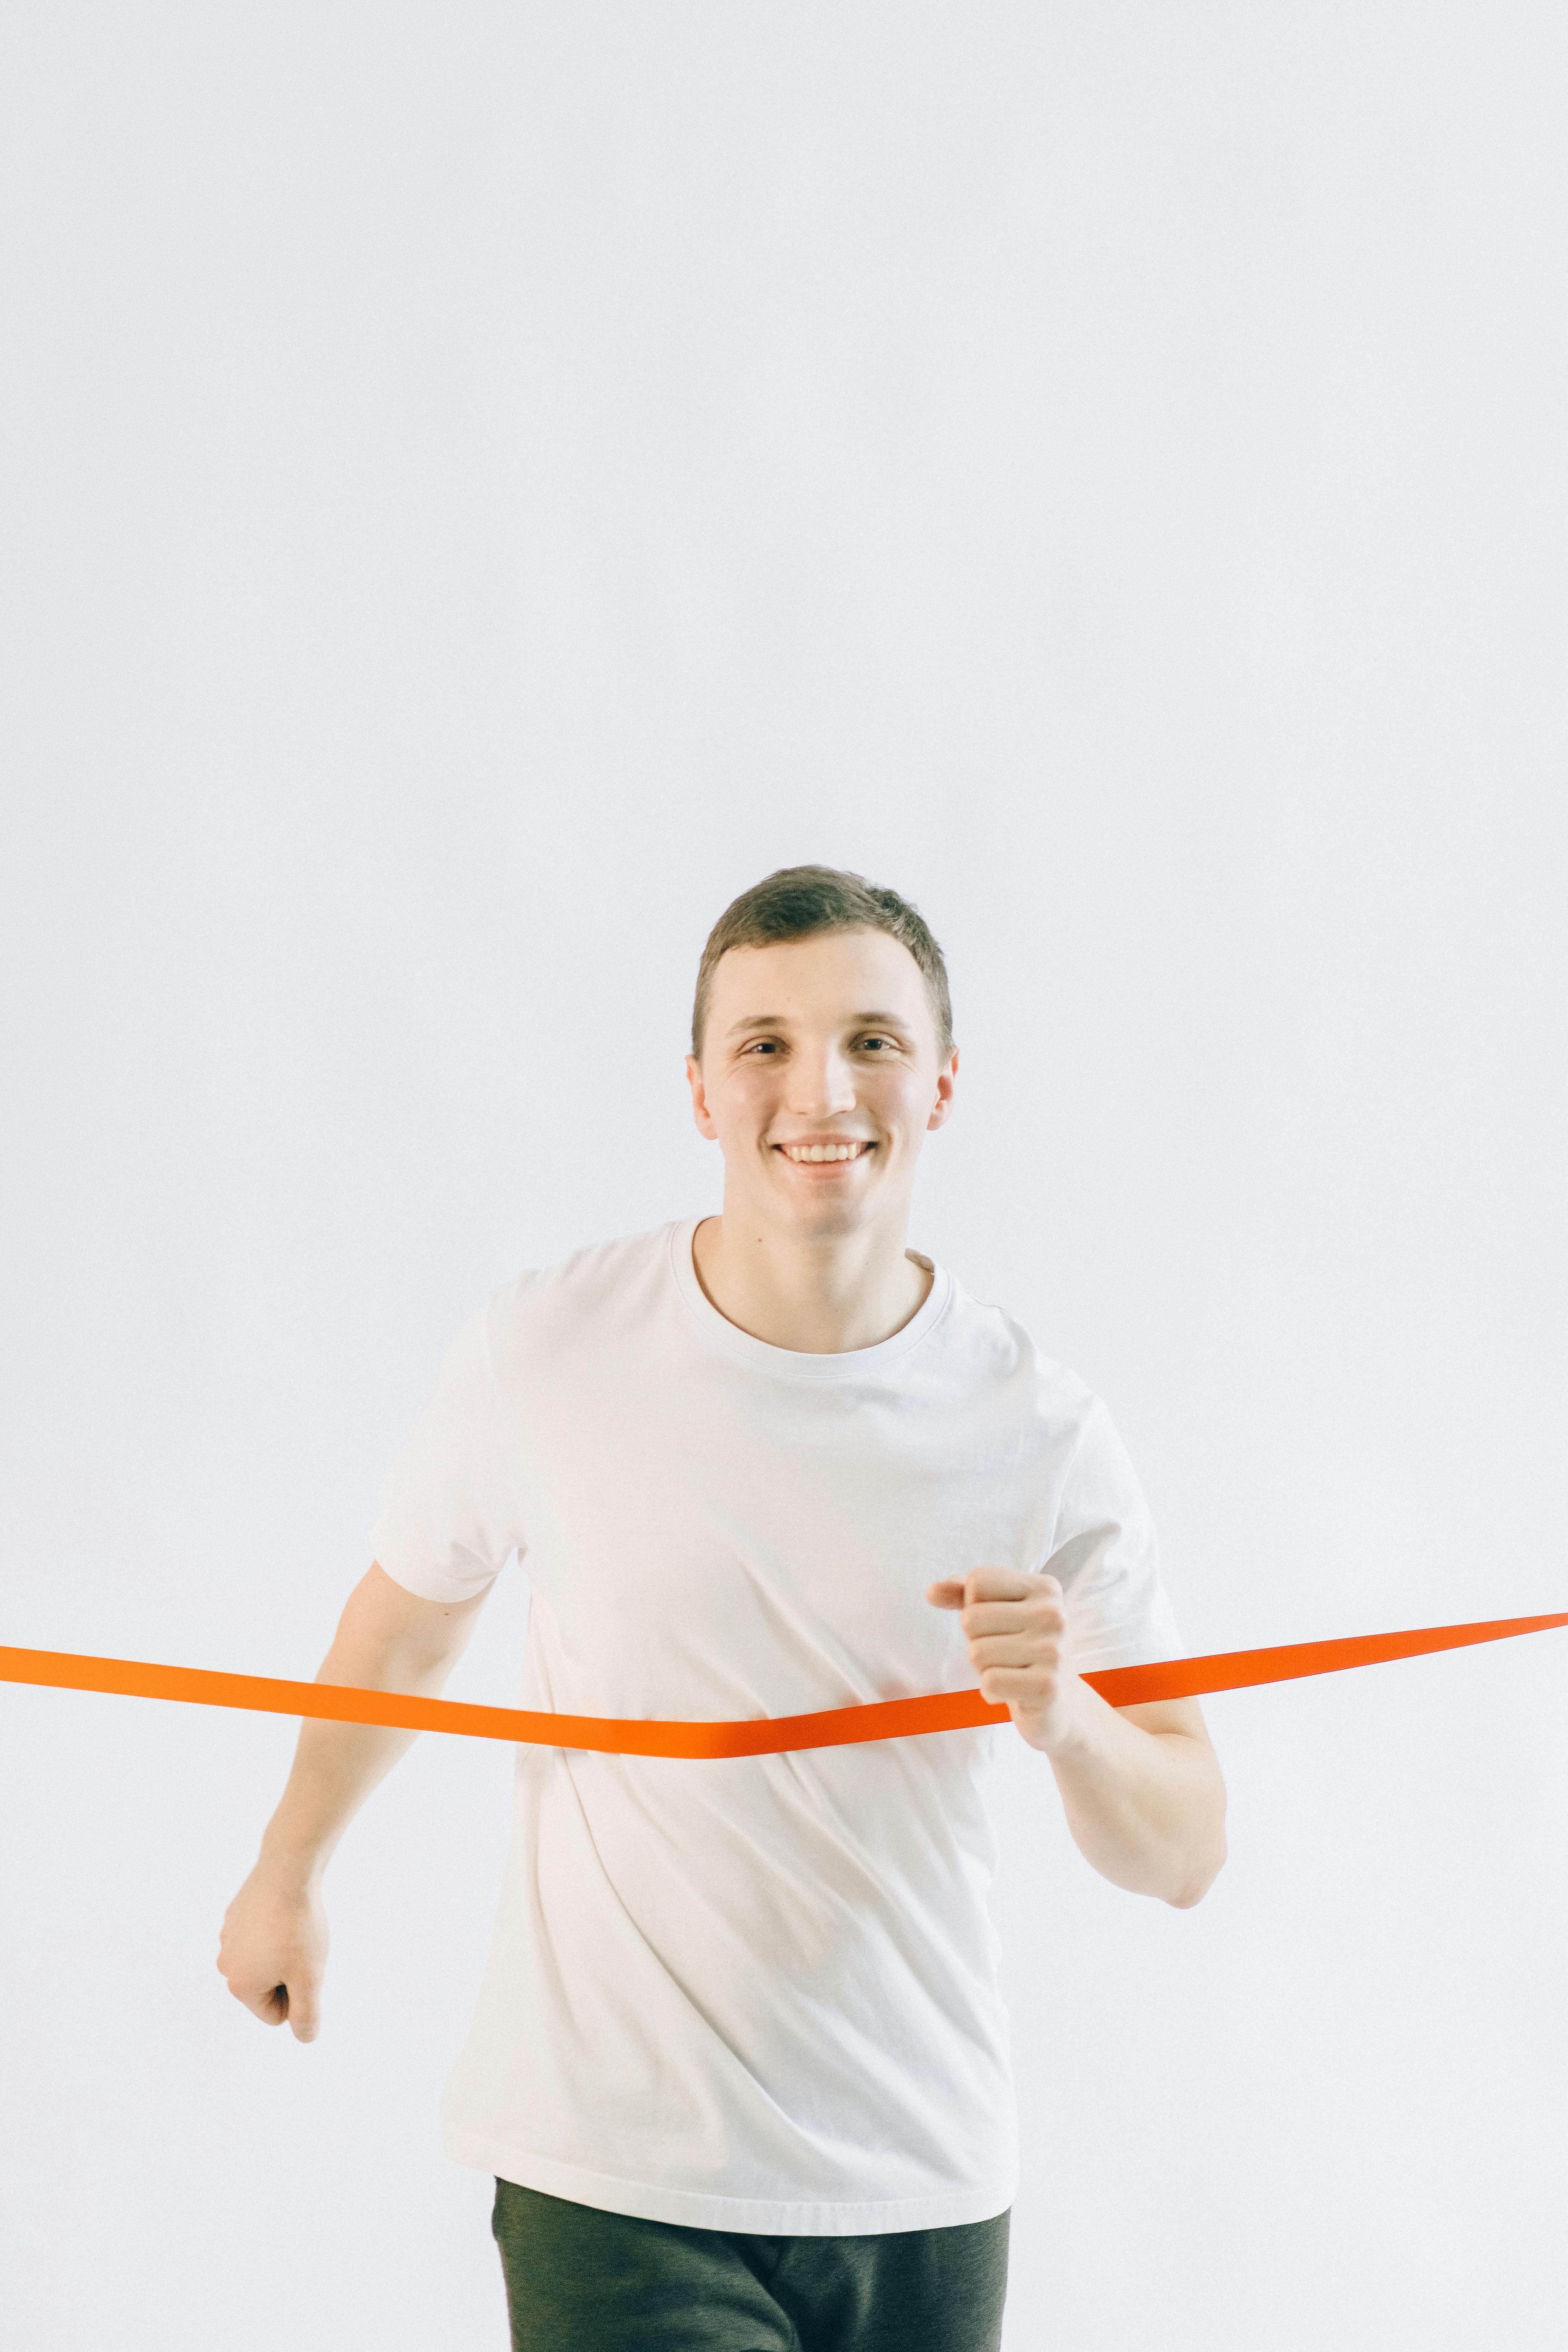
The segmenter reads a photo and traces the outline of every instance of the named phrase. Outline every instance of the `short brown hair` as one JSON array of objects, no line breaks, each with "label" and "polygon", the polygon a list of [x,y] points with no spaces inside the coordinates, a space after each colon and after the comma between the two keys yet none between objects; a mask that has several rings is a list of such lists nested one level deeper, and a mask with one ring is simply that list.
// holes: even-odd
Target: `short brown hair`
[{"label": "short brown hair", "polygon": [[714,971],[721,957],[731,949],[760,946],[855,929],[876,929],[898,940],[912,956],[924,979],[938,1034],[940,1057],[944,1060],[952,1051],[951,1001],[945,963],[941,948],[914,905],[889,888],[873,885],[859,875],[816,864],[776,870],[737,898],[721,915],[710,934],[699,966],[692,1020],[692,1053],[700,1059]]}]

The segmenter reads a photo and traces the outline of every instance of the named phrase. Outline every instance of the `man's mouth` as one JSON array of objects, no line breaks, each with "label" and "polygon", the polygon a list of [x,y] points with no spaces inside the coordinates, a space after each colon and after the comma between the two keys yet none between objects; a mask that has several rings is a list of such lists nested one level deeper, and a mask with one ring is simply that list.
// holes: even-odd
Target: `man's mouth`
[{"label": "man's mouth", "polygon": [[851,1161],[864,1156],[876,1147],[865,1139],[847,1139],[777,1145],[773,1147],[796,1164]]}]

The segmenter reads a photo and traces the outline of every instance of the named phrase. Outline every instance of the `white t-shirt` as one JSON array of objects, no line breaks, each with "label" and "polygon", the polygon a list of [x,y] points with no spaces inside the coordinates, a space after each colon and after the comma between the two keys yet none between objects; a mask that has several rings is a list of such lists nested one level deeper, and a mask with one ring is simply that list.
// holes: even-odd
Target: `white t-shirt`
[{"label": "white t-shirt", "polygon": [[[591,1248],[500,1286],[456,1336],[426,1408],[383,1484],[372,1549],[394,1580],[436,1601],[482,1591],[516,1547],[532,1583],[521,1705],[604,1717],[729,1719],[791,1715],[974,1685],[957,1615],[925,1601],[929,1582],[991,1563],[1060,1578],[1079,1668],[1116,1666],[1178,1654],[1145,1502],[1103,1405],[998,1308],[974,1301],[941,1268],[913,1320],[879,1345],[837,1354],[797,1354],[743,1334],[708,1301],[691,1266],[694,1220]],[[985,2220],[1010,2205],[1016,2184],[1016,2119],[988,1893],[994,1843],[983,1792],[1005,1725],[759,1758],[683,1760],[519,1747],[512,1840],[476,2019],[442,2100],[447,2155],[512,2181],[595,2208],[696,2227],[781,2234],[882,2232]]]}]

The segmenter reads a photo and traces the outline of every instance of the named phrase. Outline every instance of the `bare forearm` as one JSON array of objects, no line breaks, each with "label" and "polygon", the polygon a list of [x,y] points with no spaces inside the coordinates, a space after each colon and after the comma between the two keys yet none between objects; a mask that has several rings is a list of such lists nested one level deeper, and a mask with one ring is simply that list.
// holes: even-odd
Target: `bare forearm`
[{"label": "bare forearm", "polygon": [[[264,1833],[258,1860],[226,1912],[216,1964],[236,1998],[265,2022],[276,2026],[286,2021],[298,2040],[311,2041],[317,2032],[329,1937],[319,1882],[333,1850],[360,1805],[417,1735],[408,1730],[306,1719],[283,1796]],[[404,1589],[375,1562],[349,1596],[331,1649],[314,1678],[321,1683],[437,1696],[469,1637],[483,1593],[453,1604],[432,1601]]]},{"label": "bare forearm", "polygon": [[1055,1576],[993,1567],[933,1582],[926,1596],[933,1606],[959,1612],[982,1696],[1007,1707],[1024,1740],[1049,1759],[1075,1843],[1093,1866],[1115,1884],[1184,1908],[1201,1899],[1225,1859],[1223,1780],[1195,1698],[1179,1698],[1115,1710],[1072,1668],[1062,1585]]},{"label": "bare forearm", "polygon": [[1177,1731],[1145,1729],[1111,1706],[1084,1684],[1070,1734],[1048,1754],[1071,1834],[1084,1857],[1107,1879],[1131,1891],[1156,1895],[1180,1908],[1199,1901],[1225,1861],[1225,1789],[1217,1762],[1205,1739]]},{"label": "bare forearm", "polygon": [[[319,1880],[345,1829],[371,1792],[418,1736],[415,1731],[308,1720],[302,1724],[289,1776],[278,1807],[262,1834],[260,1859],[276,1875],[306,1885]],[[348,1677],[322,1673],[317,1681],[345,1682]]]},{"label": "bare forearm", "polygon": [[[261,1860],[277,1875],[303,1884],[318,1881],[346,1827],[372,1791],[419,1735],[412,1730],[308,1719],[302,1723],[288,1782],[262,1839]],[[314,1678],[318,1683],[439,1696],[472,1629],[472,1608],[444,1611],[424,1602],[412,1614],[408,1600],[376,1569],[352,1598],[331,1649]]]}]

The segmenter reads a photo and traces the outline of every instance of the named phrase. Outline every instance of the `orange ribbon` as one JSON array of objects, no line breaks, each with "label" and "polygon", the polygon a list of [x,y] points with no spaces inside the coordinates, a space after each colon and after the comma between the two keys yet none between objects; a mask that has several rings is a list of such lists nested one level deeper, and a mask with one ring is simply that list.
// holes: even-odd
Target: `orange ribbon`
[{"label": "orange ribbon", "polygon": [[[1009,1709],[987,1703],[975,1689],[932,1694],[775,1718],[705,1722],[596,1717],[483,1706],[318,1682],[301,1682],[47,1651],[0,1647],[0,1681],[198,1703],[345,1722],[451,1733],[580,1750],[685,1759],[734,1758],[857,1743],[1005,1722]],[[1568,1612],[1242,1651],[1086,1673],[1082,1678],[1113,1706],[1125,1706],[1300,1678],[1568,1625]]]}]

